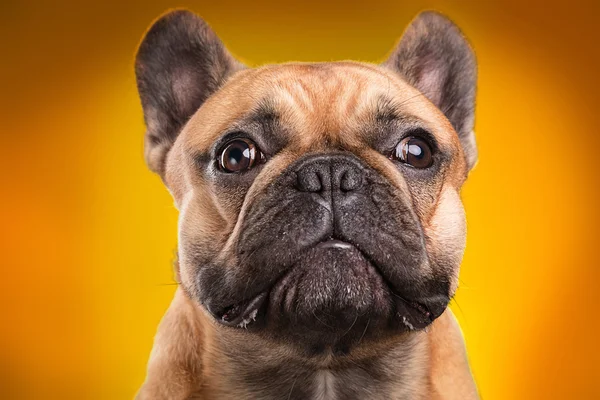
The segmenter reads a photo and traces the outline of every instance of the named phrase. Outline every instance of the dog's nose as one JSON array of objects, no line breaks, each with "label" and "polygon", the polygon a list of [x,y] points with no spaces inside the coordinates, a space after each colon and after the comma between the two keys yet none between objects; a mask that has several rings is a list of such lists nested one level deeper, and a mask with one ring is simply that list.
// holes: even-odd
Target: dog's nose
[{"label": "dog's nose", "polygon": [[347,155],[315,155],[304,160],[300,164],[297,170],[297,175],[296,188],[301,191],[317,193],[331,191],[351,192],[360,189],[363,184],[363,169],[359,163],[353,156]]}]

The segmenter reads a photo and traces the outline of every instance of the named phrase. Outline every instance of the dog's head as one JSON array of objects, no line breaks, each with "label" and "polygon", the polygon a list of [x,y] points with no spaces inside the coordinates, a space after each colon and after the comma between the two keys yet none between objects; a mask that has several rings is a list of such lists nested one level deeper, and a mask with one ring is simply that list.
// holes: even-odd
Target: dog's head
[{"label": "dog's head", "polygon": [[179,275],[182,288],[226,329],[245,329],[317,349],[332,345],[345,349],[363,339],[423,329],[444,311],[457,286],[458,272],[465,244],[465,223],[459,190],[477,157],[473,132],[476,67],[473,52],[455,25],[439,14],[428,12],[418,15],[383,65],[346,62],[309,64],[294,63],[250,69],[235,60],[202,19],[187,11],[174,11],[160,18],[150,29],[140,47],[136,61],[137,80],[147,126],[146,157],[150,168],[161,176],[173,196],[179,212]]}]

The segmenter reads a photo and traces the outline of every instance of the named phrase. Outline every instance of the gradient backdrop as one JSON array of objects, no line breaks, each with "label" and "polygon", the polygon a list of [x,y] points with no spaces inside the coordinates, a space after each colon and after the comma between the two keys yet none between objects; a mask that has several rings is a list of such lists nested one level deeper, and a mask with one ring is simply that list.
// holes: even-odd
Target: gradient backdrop
[{"label": "gradient backdrop", "polygon": [[233,53],[250,65],[285,61],[382,60],[414,15],[431,7],[450,15],[467,35],[477,52],[480,70],[476,127],[481,159],[463,190],[469,232],[459,292],[452,306],[463,327],[474,372],[484,400],[521,399],[600,399],[599,290],[599,144],[600,64],[599,3],[530,1],[307,1],[294,3],[236,2],[82,1],[4,1],[0,4],[0,172],[1,178],[0,239],[0,399],[131,399],[143,380],[155,329],[174,292],[172,265],[176,243],[176,211],[159,178],[146,169],[142,156],[143,121],[132,69],[134,51],[150,22],[168,8],[186,6],[206,18]]}]

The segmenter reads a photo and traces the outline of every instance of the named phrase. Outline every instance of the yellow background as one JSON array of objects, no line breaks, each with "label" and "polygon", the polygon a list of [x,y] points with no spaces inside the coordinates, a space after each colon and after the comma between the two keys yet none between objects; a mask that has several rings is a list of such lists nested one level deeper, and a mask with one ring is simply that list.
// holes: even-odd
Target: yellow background
[{"label": "yellow background", "polygon": [[0,172],[1,176],[0,239],[0,399],[129,399],[143,380],[154,331],[175,290],[171,265],[176,245],[176,211],[160,180],[146,169],[142,156],[143,121],[132,69],[134,51],[148,24],[168,7],[185,6],[205,17],[233,53],[252,66],[269,62],[352,59],[379,62],[393,45],[410,19],[422,9],[433,8],[450,15],[467,35],[477,52],[480,71],[476,128],[481,159],[463,190],[469,231],[459,293],[453,307],[463,327],[474,372],[484,400],[515,399],[600,399],[599,291],[600,265],[598,256],[600,52],[598,3],[524,1],[308,1],[295,3],[158,1],[34,2],[8,0],[0,4]]}]

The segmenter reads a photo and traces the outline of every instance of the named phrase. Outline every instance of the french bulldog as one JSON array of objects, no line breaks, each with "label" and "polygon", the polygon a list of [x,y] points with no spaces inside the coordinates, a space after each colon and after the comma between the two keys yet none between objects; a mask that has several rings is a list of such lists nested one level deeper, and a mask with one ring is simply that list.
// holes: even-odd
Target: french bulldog
[{"label": "french bulldog", "polygon": [[135,59],[135,72],[146,125],[145,156],[149,168],[161,177],[179,210],[177,278],[178,289],[158,329],[145,380],[137,399],[478,399],[477,390],[469,368],[462,333],[448,306],[457,288],[459,268],[465,246],[465,216],[459,192],[478,156],[473,131],[476,82],[476,57],[458,28],[447,18],[431,10],[417,15],[385,62],[379,65],[358,62],[294,63],[248,68],[234,58],[203,20],[187,10],[174,10],[159,18],[144,36]]}]

